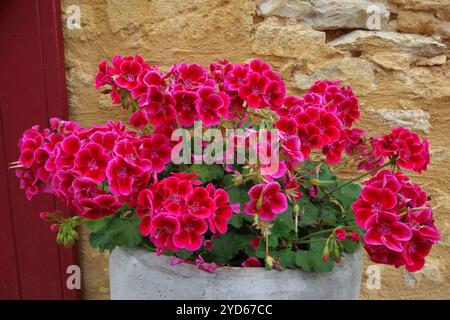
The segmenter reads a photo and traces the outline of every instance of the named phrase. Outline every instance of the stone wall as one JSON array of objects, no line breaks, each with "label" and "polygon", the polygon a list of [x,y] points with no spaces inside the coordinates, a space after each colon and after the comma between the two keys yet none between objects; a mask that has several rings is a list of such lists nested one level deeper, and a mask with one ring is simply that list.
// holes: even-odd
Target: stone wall
[{"label": "stone wall", "polygon": [[[127,119],[127,115],[92,88],[98,62],[103,59],[109,59],[115,54],[140,54],[152,64],[159,64],[163,69],[179,61],[206,63],[225,57],[235,64],[257,56],[263,58],[280,71],[288,86],[289,94],[300,94],[317,79],[341,80],[352,87],[360,99],[363,115],[359,125],[375,134],[384,132],[397,125],[410,127],[429,139],[432,151],[432,164],[424,177],[414,177],[415,181],[420,182],[432,197],[433,205],[441,205],[435,212],[437,223],[442,231],[442,240],[449,243],[450,173],[450,136],[447,123],[450,119],[450,71],[448,62],[450,41],[450,0],[261,0],[257,1],[245,0],[63,0],[63,12],[69,5],[78,5],[81,11],[81,29],[64,29],[71,119],[90,125],[112,119]],[[381,265],[381,289],[368,290],[366,275],[362,280],[362,299],[395,298],[450,298],[450,260],[449,247],[438,244],[434,248],[426,266],[421,272],[411,274]],[[86,299],[108,299],[107,257],[90,249],[84,233],[80,248],[84,294]],[[62,14],[65,25],[67,16]],[[372,264],[366,260],[366,267]]]}]

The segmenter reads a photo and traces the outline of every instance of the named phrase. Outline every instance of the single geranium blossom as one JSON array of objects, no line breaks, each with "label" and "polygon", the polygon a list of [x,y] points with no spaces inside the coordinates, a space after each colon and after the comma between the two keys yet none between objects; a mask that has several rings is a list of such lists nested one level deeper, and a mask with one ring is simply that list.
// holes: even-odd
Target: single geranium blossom
[{"label": "single geranium blossom", "polygon": [[109,156],[105,153],[103,147],[96,143],[89,143],[85,146],[76,154],[74,162],[76,168],[85,176],[92,179],[96,182],[99,183],[103,181],[105,177],[105,173],[107,165],[109,160]]},{"label": "single geranium blossom", "polygon": [[177,248],[192,251],[198,250],[201,246],[203,242],[203,234],[207,231],[208,227],[206,222],[204,220],[196,218],[196,217],[190,214],[186,214],[178,217],[178,220],[180,224],[180,232],[173,235],[173,242]]},{"label": "single geranium blossom", "polygon": [[366,225],[367,231],[364,240],[368,245],[383,245],[392,250],[398,252],[403,252],[403,246],[402,242],[407,241],[412,237],[411,229],[405,224],[399,221],[398,215],[388,212],[382,211],[374,215],[373,215],[367,220]]},{"label": "single geranium blossom", "polygon": [[264,221],[273,221],[277,215],[283,213],[287,208],[287,200],[285,195],[280,192],[281,186],[276,182],[272,182],[267,184],[259,184],[252,187],[249,191],[250,202],[246,203],[244,207],[245,212],[250,215],[257,215]]},{"label": "single geranium blossom", "polygon": [[136,166],[126,161],[121,157],[117,157],[112,160],[109,163],[106,170],[106,176],[108,180],[109,184],[109,188],[112,193],[116,195],[120,195],[127,196],[131,194],[132,190],[132,186],[137,176],[143,174],[143,169]]},{"label": "single geranium blossom", "polygon": [[181,229],[179,220],[174,216],[170,214],[166,213],[159,213],[152,219],[151,224],[151,235],[150,239],[158,249],[162,250],[166,250],[179,251],[179,247],[174,245],[173,239],[174,235],[179,233]]},{"label": "single geranium blossom", "polygon": [[102,194],[104,195],[99,195],[92,199],[86,198],[80,200],[80,205],[85,208],[85,210],[82,215],[89,219],[97,219],[105,217],[113,214],[124,204],[118,201],[113,195]]}]

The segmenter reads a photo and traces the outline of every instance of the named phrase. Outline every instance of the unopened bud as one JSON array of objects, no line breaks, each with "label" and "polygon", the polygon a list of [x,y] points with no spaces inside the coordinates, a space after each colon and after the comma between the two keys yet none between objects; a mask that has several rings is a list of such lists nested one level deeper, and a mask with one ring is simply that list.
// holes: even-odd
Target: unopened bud
[{"label": "unopened bud", "polygon": [[293,212],[295,215],[296,216],[300,215],[299,214],[299,205],[295,202],[293,206]]},{"label": "unopened bud", "polygon": [[41,212],[39,215],[39,217],[40,219],[45,221],[49,220],[50,216],[47,212]]},{"label": "unopened bud", "polygon": [[324,263],[328,263],[330,256],[328,245],[328,242],[327,244],[324,248],[323,252],[322,253],[322,259]]},{"label": "unopened bud", "polygon": [[232,178],[232,180],[234,184],[234,185],[238,185],[242,184],[243,180],[243,178],[241,174],[240,173],[236,173]]},{"label": "unopened bud", "polygon": [[59,228],[59,225],[57,224],[53,224],[50,226],[50,230],[53,232],[58,232]]},{"label": "unopened bud", "polygon": [[271,269],[273,268],[274,262],[275,261],[271,256],[267,255],[265,258],[265,264],[266,268]]}]

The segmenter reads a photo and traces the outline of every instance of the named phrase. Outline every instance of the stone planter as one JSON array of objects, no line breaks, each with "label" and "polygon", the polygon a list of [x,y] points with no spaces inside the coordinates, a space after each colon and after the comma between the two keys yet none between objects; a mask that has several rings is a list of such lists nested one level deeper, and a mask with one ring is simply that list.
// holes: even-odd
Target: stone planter
[{"label": "stone planter", "polygon": [[147,300],[166,299],[192,299],[196,300],[207,299],[227,300],[236,299],[358,299],[359,295],[362,269],[362,256],[360,250],[351,255],[344,256],[341,263],[336,265],[330,273],[307,273],[300,270],[290,270],[278,271],[259,268],[220,267],[213,273],[209,273],[196,269],[194,265],[184,264],[169,266],[167,256],[158,256],[143,249],[128,249],[116,247],[111,253],[109,262],[111,299],[143,299]]}]

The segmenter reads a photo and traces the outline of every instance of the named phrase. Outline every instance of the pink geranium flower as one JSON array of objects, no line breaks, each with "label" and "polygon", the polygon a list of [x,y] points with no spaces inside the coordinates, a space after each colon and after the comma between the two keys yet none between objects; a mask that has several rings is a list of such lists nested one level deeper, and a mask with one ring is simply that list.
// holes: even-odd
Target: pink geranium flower
[{"label": "pink geranium flower", "polygon": [[144,61],[138,54],[134,56],[128,56],[124,57],[116,56],[112,59],[112,63],[115,68],[109,72],[113,75],[112,76],[113,80],[117,86],[131,90],[135,88],[139,85],[138,81],[138,77],[141,72],[142,71],[149,68],[147,64]]},{"label": "pink geranium flower", "polygon": [[193,191],[188,200],[187,205],[187,212],[200,219],[208,219],[215,209],[215,205],[214,201],[210,196],[209,192],[205,188],[201,187],[196,187]]},{"label": "pink geranium flower", "polygon": [[367,220],[366,225],[367,231],[363,241],[370,245],[383,245],[392,250],[398,252],[402,252],[403,248],[402,242],[407,241],[411,238],[412,234],[411,230],[405,223],[399,222],[398,215],[388,212],[382,211],[374,215],[373,215]]},{"label": "pink geranium flower", "polygon": [[221,119],[226,117],[228,113],[229,99],[228,95],[222,92],[215,92],[214,88],[208,87],[201,87],[198,91],[199,98],[196,103],[195,107],[200,119],[204,125],[209,126],[217,125]]},{"label": "pink geranium flower", "polygon": [[374,146],[376,155],[395,158],[398,165],[403,168],[415,171],[419,173],[426,169],[430,161],[429,146],[427,140],[420,141],[418,135],[405,128],[402,127],[398,128],[394,128],[391,133],[375,140]]},{"label": "pink geranium flower", "polygon": [[148,159],[144,159],[139,155],[138,151],[139,145],[142,141],[135,141],[127,139],[123,139],[116,143],[114,149],[114,153],[116,156],[121,158],[131,166],[134,166],[138,168],[142,171],[147,171],[151,169],[151,163]]},{"label": "pink geranium flower", "polygon": [[355,213],[355,219],[357,223],[360,227],[365,227],[368,219],[372,216],[381,212],[385,212],[389,210],[394,208],[397,204],[397,199],[393,191],[388,188],[377,188],[369,185],[362,189],[360,200],[359,198],[352,206]]},{"label": "pink geranium flower", "polygon": [[223,234],[227,232],[228,226],[228,222],[231,218],[233,214],[232,206],[229,203],[229,197],[225,190],[221,189],[216,189],[212,184],[208,184],[206,188],[208,191],[210,196],[214,199],[215,209],[208,218],[209,228],[212,233],[216,233],[217,232]]},{"label": "pink geranium flower", "polygon": [[82,215],[89,219],[96,219],[111,215],[115,213],[123,204],[115,199],[113,195],[102,194],[104,195],[99,195],[92,199],[86,198],[80,200],[80,205],[85,209]]},{"label": "pink geranium flower", "polygon": [[273,221],[277,215],[284,212],[287,208],[287,200],[285,195],[280,192],[281,187],[278,182],[274,182],[267,184],[259,184],[252,187],[249,191],[250,202],[249,202],[244,205],[244,209],[247,214],[254,215],[258,215],[262,220],[267,221]]},{"label": "pink geranium flower", "polygon": [[151,222],[151,240],[158,249],[163,250],[167,250],[178,251],[180,248],[174,245],[173,239],[174,235],[179,233],[181,229],[179,220],[174,216],[170,214],[164,213],[160,213],[153,218]]},{"label": "pink geranium flower", "polygon": [[261,263],[259,259],[255,257],[249,257],[248,259],[243,262],[242,262],[241,266],[246,268],[253,267],[261,267]]},{"label": "pink geranium flower", "polygon": [[175,100],[171,95],[167,93],[163,93],[159,87],[155,86],[149,86],[146,94],[141,97],[139,101],[139,105],[144,108],[143,109],[149,121],[154,125],[158,125],[163,123],[172,121],[176,119]]},{"label": "pink geranium flower", "polygon": [[178,122],[183,126],[189,126],[193,125],[195,121],[199,119],[196,109],[197,101],[200,99],[197,93],[188,91],[181,90],[174,92],[173,96],[176,102],[175,104],[175,108],[177,112]]},{"label": "pink geranium flower", "polygon": [[75,167],[85,176],[92,179],[96,182],[99,183],[104,180],[105,176],[105,171],[108,163],[109,157],[105,153],[103,148],[99,144],[93,143],[89,143],[81,149],[76,155],[75,160]]},{"label": "pink geranium flower", "polygon": [[347,238],[347,233],[345,229],[343,229],[339,228],[334,231],[334,233],[335,237],[340,240],[343,241]]},{"label": "pink geranium flower", "polygon": [[195,91],[202,86],[209,86],[213,87],[215,83],[209,76],[206,68],[198,64],[190,64],[182,63],[178,65],[174,65],[168,73],[169,75],[173,75],[173,90],[176,91],[182,90]]},{"label": "pink geranium flower", "polygon": [[340,136],[341,124],[338,118],[331,113],[319,108],[314,107],[310,107],[303,112],[296,115],[295,120],[297,124],[299,136],[302,141],[314,149],[321,148],[334,142],[338,141]]},{"label": "pink geranium flower", "polygon": [[304,160],[304,156],[301,150],[301,142],[297,135],[290,135],[283,140],[282,145],[282,149],[284,153],[288,158],[296,163],[300,162]]},{"label": "pink geranium flower", "polygon": [[414,272],[422,269],[425,263],[425,257],[430,253],[432,246],[432,242],[426,241],[419,232],[418,230],[414,230],[411,240],[406,243],[404,248],[403,255],[404,260],[405,258],[406,269],[410,272]]},{"label": "pink geranium flower", "polygon": [[142,168],[140,168],[126,161],[121,157],[117,157],[112,160],[109,163],[106,170],[106,174],[108,181],[110,190],[113,194],[118,195],[122,195],[127,196],[131,194],[132,190],[132,186],[137,176],[141,175],[143,172]]},{"label": "pink geranium flower", "polygon": [[171,153],[172,149],[169,144],[169,139],[162,134],[154,133],[150,137],[142,139],[142,144],[138,147],[138,152],[141,158],[149,160],[151,164],[151,168],[154,172],[159,173],[164,170],[164,169],[171,159]]},{"label": "pink geranium flower", "polygon": [[162,205],[166,211],[174,214],[178,214],[186,212],[186,205],[189,198],[193,191],[193,187],[192,183],[188,180],[180,179],[177,177],[173,176],[165,179],[161,181],[163,196],[164,196]]},{"label": "pink geranium flower", "polygon": [[203,234],[207,231],[208,227],[206,222],[193,216],[193,215],[188,214],[177,217],[180,224],[180,232],[175,234],[173,237],[173,242],[177,248],[184,249],[191,251],[197,250],[201,247],[203,240]]}]

